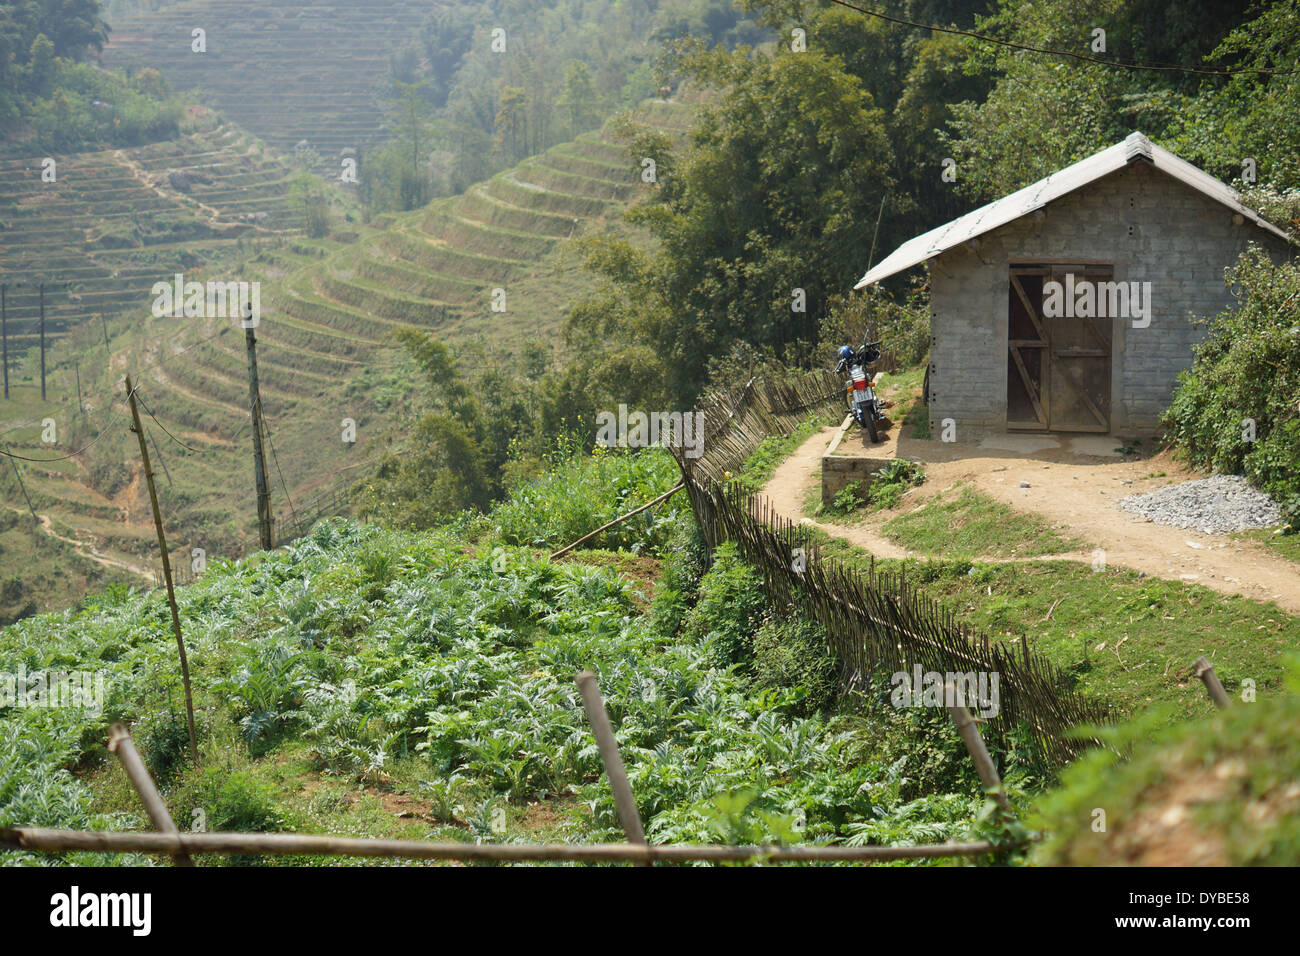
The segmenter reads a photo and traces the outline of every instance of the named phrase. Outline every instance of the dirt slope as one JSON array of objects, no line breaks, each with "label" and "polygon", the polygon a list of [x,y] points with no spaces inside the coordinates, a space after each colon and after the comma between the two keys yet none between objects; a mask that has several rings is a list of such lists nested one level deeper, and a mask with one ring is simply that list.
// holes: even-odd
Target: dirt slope
[{"label": "dirt slope", "polygon": [[[1201,584],[1212,589],[1277,604],[1292,613],[1300,614],[1300,568],[1255,542],[1161,526],[1131,515],[1116,506],[1115,499],[1198,477],[1163,455],[1134,462],[1071,454],[1068,450],[1046,449],[1029,458],[980,447],[900,440],[900,452],[926,461],[926,483],[906,496],[900,509],[908,510],[960,482],[1018,509],[1035,514],[1091,545],[1088,550],[1027,560],[1073,560],[1092,563],[1095,549],[1104,550],[1107,564],[1143,572],[1156,577]],[[882,535],[879,528],[898,512],[874,515],[850,525],[807,518],[803,507],[809,490],[818,485],[820,458],[837,431],[828,427],[804,443],[778,469],[763,490],[781,514],[804,521],[886,559],[914,556]]]}]

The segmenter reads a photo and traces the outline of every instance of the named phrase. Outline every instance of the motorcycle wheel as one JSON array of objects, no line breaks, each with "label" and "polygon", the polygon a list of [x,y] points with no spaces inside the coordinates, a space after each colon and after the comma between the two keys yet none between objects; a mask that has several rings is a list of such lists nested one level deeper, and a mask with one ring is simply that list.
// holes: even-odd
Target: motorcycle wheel
[{"label": "motorcycle wheel", "polygon": [[880,442],[878,431],[873,410],[868,408],[865,415],[866,426],[868,431],[871,443],[875,444]]}]

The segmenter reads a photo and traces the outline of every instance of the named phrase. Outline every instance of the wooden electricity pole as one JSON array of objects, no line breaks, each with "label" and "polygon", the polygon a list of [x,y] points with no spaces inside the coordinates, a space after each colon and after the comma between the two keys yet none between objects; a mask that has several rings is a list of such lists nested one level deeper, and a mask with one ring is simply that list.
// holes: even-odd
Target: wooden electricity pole
[{"label": "wooden electricity pole", "polygon": [[25,500],[35,522],[39,526],[40,522],[28,495],[16,459],[12,455],[8,455],[15,474],[17,478]]},{"label": "wooden electricity pole", "polygon": [[84,405],[82,399],[82,395],[79,376],[79,362],[74,361],[74,370],[75,374],[79,407],[79,413],[84,417]]},{"label": "wooden electricity pole", "polygon": [[[260,396],[256,355],[256,341],[254,328],[249,324],[245,329],[248,360],[250,407],[252,418],[255,475],[260,543],[263,550],[270,550],[273,546],[270,498],[262,439],[262,408]],[[248,307],[248,318],[251,318],[251,303]]]},{"label": "wooden electricity pole", "polygon": [[197,744],[193,708],[192,693],[187,658],[176,601],[170,560],[144,432],[139,415],[134,391],[128,374],[125,382],[133,423],[133,430],[137,435],[144,474],[147,483],[160,551],[172,622],[177,643],[185,695],[191,757],[194,764],[198,764]]},{"label": "wooden electricity pole", "polygon": [[40,315],[39,320],[41,388],[42,402],[46,402],[46,377],[45,354],[45,303],[44,299],[45,283],[41,282],[39,286],[39,303]]},{"label": "wooden electricity pole", "polygon": [[3,355],[2,360],[4,368],[3,374],[4,392],[4,397],[7,401],[10,397],[9,392],[8,360],[7,353],[7,305],[6,300],[7,284],[0,284],[0,345]]}]

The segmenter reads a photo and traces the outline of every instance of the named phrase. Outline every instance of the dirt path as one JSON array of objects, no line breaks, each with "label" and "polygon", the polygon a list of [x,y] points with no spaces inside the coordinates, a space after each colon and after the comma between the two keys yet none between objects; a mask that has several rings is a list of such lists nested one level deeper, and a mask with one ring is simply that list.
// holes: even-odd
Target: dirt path
[{"label": "dirt path", "polygon": [[[161,198],[190,209],[202,223],[217,232],[227,231],[234,227],[243,227],[244,231],[269,236],[280,236],[289,234],[289,230],[271,229],[256,223],[246,222],[231,218],[216,207],[211,206],[194,196],[164,187],[155,178],[157,172],[148,171],[123,149],[109,151],[110,155],[125,168],[135,180]],[[162,177],[167,178],[165,170]]]},{"label": "dirt path", "polygon": [[[1108,565],[1123,567],[1161,578],[1200,584],[1218,591],[1276,603],[1291,613],[1300,614],[1300,567],[1255,542],[1226,536],[1169,528],[1133,516],[1115,506],[1115,499],[1198,477],[1163,455],[1137,461],[1109,460],[1053,449],[1031,458],[975,446],[946,445],[903,439],[904,454],[926,460],[926,483],[903,498],[900,510],[911,510],[961,482],[1016,509],[1031,512],[1068,535],[1088,542],[1087,550],[1025,559],[979,559],[991,562],[1026,560],[1074,560],[1091,564],[1100,548]],[[885,538],[880,527],[900,511],[873,515],[849,525],[810,519],[803,508],[809,492],[818,486],[820,459],[837,431],[827,427],[800,446],[776,471],[763,491],[780,513],[864,548],[883,558],[921,557]]]},{"label": "dirt path", "polygon": [[[155,581],[154,576],[151,572],[134,565],[123,562],[100,552],[92,546],[78,539],[70,538],[59,533],[54,529],[52,520],[47,514],[37,514],[42,530],[47,536],[71,545],[78,555],[106,567],[112,567],[129,573],[151,584]],[[6,506],[13,510],[26,515],[26,510],[15,506]]]}]

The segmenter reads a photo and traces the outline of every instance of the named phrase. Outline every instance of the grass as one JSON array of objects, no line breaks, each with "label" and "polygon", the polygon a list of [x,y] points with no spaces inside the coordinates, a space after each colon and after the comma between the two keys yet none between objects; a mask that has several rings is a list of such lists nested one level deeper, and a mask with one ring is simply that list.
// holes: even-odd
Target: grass
[{"label": "grass", "polygon": [[968,487],[963,487],[955,497],[942,494],[926,502],[923,507],[891,519],[881,529],[887,537],[910,550],[940,556],[986,557],[1031,557],[1080,550],[1087,546],[1081,539],[1065,536],[1036,516],[1019,511]]},{"label": "grass", "polygon": [[[1089,565],[1064,560],[983,564],[966,560],[909,560],[876,560],[878,570],[905,569],[909,580],[926,593],[951,607],[965,624],[1016,647],[1029,634],[1030,646],[1069,674],[1082,692],[1110,702],[1121,714],[1136,713],[1155,703],[1169,703],[1179,717],[1204,716],[1213,710],[1201,684],[1191,673],[1191,663],[1202,655],[1211,660],[1230,695],[1239,694],[1246,679],[1255,681],[1261,693],[1281,688],[1283,653],[1300,648],[1300,621],[1271,603],[1224,595],[1201,586],[1146,577],[1124,569],[1093,570]],[[845,541],[814,530],[822,555],[856,567],[870,567],[871,555]]]},{"label": "grass", "polygon": [[[1196,865],[1229,866],[1293,865],[1300,850],[1300,763],[1293,730],[1300,719],[1300,698],[1293,683],[1289,692],[1216,712],[1209,721],[1177,725],[1161,733],[1158,714],[1112,734],[1112,743],[1129,754],[1120,762],[1111,751],[1098,750],[1070,768],[1063,777],[1062,788],[1039,801],[1037,826],[1047,834],[1034,856],[1036,862],[1051,865]],[[1099,831],[1092,826],[1099,808],[1107,814],[1106,827]],[[1300,676],[1296,660],[1290,660],[1292,676]]]},{"label": "grass", "polygon": [[1241,533],[1237,537],[1259,542],[1276,554],[1290,561],[1300,564],[1300,534],[1278,534],[1272,529],[1260,529]]}]

